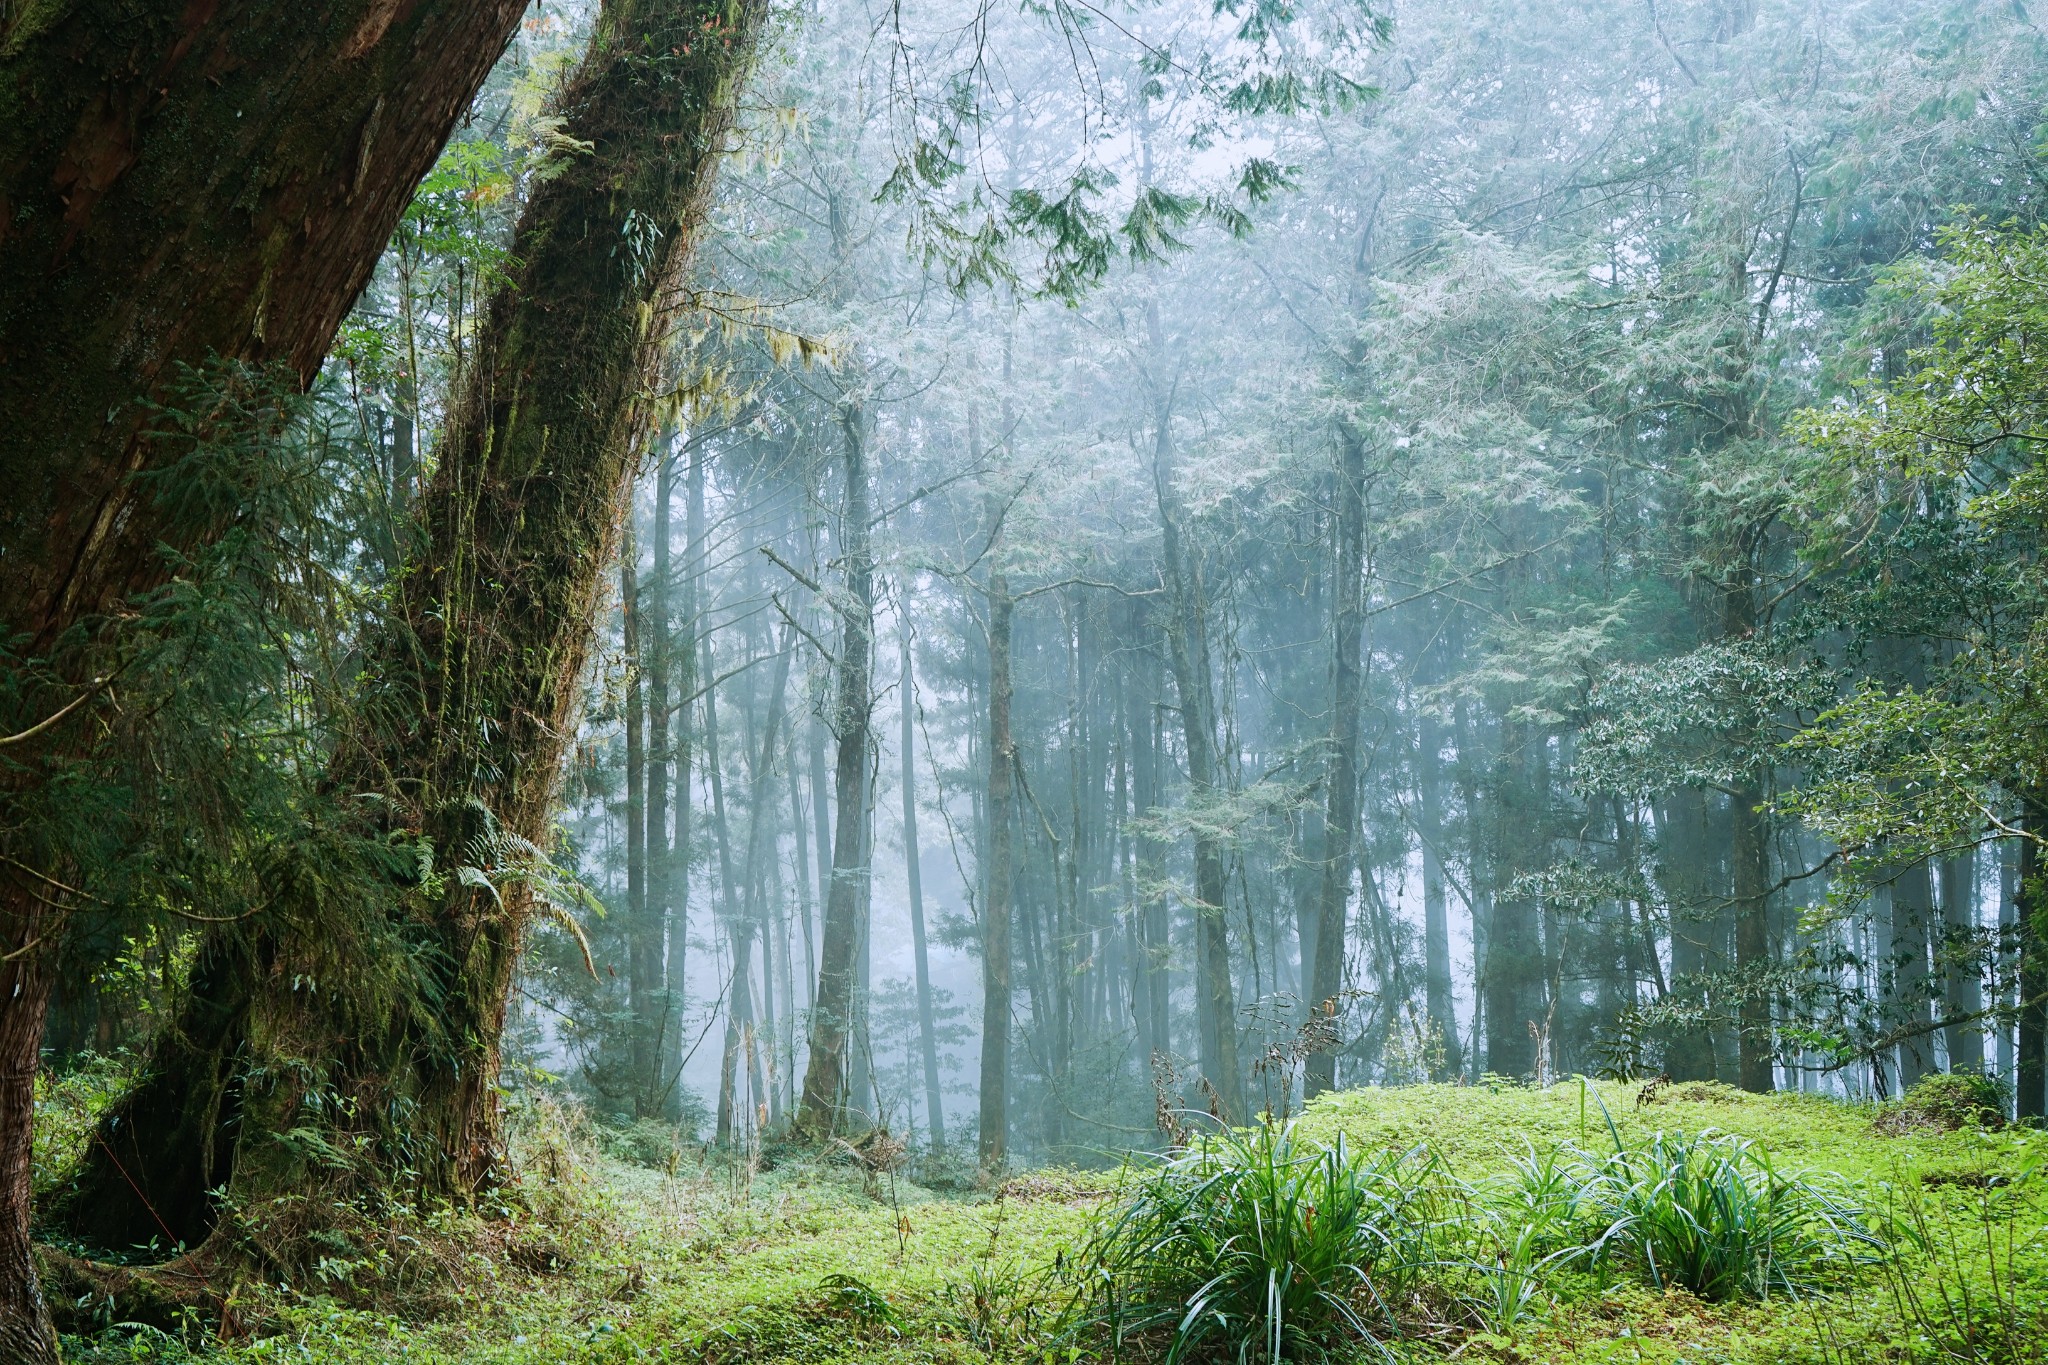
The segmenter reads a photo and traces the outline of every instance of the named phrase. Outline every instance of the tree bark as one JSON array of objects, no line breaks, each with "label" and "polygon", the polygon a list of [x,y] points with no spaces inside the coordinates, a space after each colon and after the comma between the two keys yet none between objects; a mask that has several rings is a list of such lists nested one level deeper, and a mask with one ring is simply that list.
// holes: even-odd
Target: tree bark
[{"label": "tree bark", "polygon": [[2043,857],[2039,840],[2048,834],[2048,799],[2034,791],[2025,795],[2022,823],[2029,837],[2021,839],[2017,873],[2015,924],[2018,947],[2018,1012],[2016,1050],[2017,1093],[2016,1116],[2021,1119],[2048,1117],[2048,860]]},{"label": "tree bark", "polygon": [[10,943],[10,959],[0,964],[0,991],[14,1006],[0,1013],[0,1191],[6,1192],[0,1213],[0,1359],[32,1365],[58,1360],[55,1331],[35,1268],[30,1235],[33,1096],[50,981],[46,960],[35,952],[18,953],[19,945]]},{"label": "tree bark", "polygon": [[[719,1114],[720,1141],[728,1139],[731,1129],[730,1062],[741,1031],[753,1028],[756,1022],[748,973],[748,952],[755,934],[765,929],[766,910],[762,889],[763,839],[772,840],[772,774],[784,709],[793,640],[785,639],[770,687],[765,720],[757,749],[748,755],[748,824],[744,871],[745,899],[733,933],[735,947],[734,1004],[728,1017],[726,1091],[722,1092]],[[772,942],[764,936],[762,1009],[772,1029],[774,1007],[772,989]],[[757,1105],[764,1097],[759,1075],[752,1076],[752,1094]]]},{"label": "tree bark", "polygon": [[[1334,1020],[1341,1012],[1353,854],[1358,822],[1360,663],[1364,616],[1364,445],[1355,432],[1341,431],[1336,476],[1332,601],[1333,653],[1321,886],[1308,1003]],[[1304,1095],[1311,1097],[1335,1086],[1335,1051],[1312,1052],[1304,1068]]]},{"label": "tree bark", "polygon": [[[416,188],[514,30],[524,0],[469,0],[400,9],[382,0],[341,0],[316,12],[263,0],[215,4],[95,2],[10,8],[0,19],[0,106],[8,127],[8,153],[0,161],[0,413],[0,540],[8,570],[0,575],[0,637],[15,660],[46,666],[54,679],[85,680],[94,666],[95,620],[165,580],[172,560],[156,547],[198,545],[221,528],[167,521],[137,475],[158,471],[183,448],[147,438],[158,417],[150,402],[184,369],[229,361],[284,364],[303,381],[312,377]],[[53,1337],[29,1270],[27,1156],[32,1114],[3,1111],[0,1126],[0,1312],[24,1313],[10,1359],[54,1360]],[[41,893],[13,881],[0,887],[0,951],[41,958],[56,943]],[[0,1034],[37,1053],[48,986],[0,997]],[[73,698],[56,684],[25,699],[42,714]],[[47,741],[79,753],[91,743],[80,725]],[[54,965],[26,961],[23,980],[44,981]]]},{"label": "tree bark", "polygon": [[[607,566],[614,561],[625,494],[647,439],[646,387],[673,311],[668,305],[704,217],[715,161],[761,13],[760,6],[651,0],[607,5],[587,59],[560,97],[565,134],[592,146],[537,183],[514,238],[512,278],[494,300],[421,505],[420,552],[399,584],[351,730],[337,742],[325,788],[372,840],[420,830],[444,871],[467,861],[497,882],[488,890],[465,878],[421,883],[386,861],[389,893],[335,905],[317,877],[280,889],[287,909],[257,921],[248,948],[221,934],[201,960],[246,962],[195,983],[140,1081],[99,1130],[70,1207],[72,1226],[106,1245],[128,1245],[153,1224],[135,1189],[158,1211],[185,1201],[207,1209],[204,1136],[233,1132],[232,1170],[223,1174],[241,1235],[212,1241],[223,1258],[254,1242],[266,1271],[289,1272],[309,1251],[299,1232],[269,1242],[251,1233],[277,1212],[280,1226],[316,1225],[337,1184],[391,1182],[402,1168],[416,1193],[463,1198],[493,1177],[498,1149],[495,1079],[506,996],[529,905],[516,840],[545,840]],[[609,250],[630,213],[649,220],[663,246],[650,262]],[[332,1132],[331,1147],[368,1156],[341,1172],[281,1135],[303,1127]],[[347,1093],[356,1105],[315,1104],[326,1092]],[[225,1075],[225,1084],[189,1085],[205,1074]]]},{"label": "tree bark", "polygon": [[866,936],[864,894],[868,764],[871,751],[874,563],[872,548],[871,495],[863,411],[850,400],[841,413],[845,486],[839,540],[845,576],[833,727],[838,741],[834,777],[836,812],[830,887],[826,903],[801,1122],[813,1137],[822,1139],[840,1131],[851,1073],[859,959]]},{"label": "tree bark", "polygon": [[513,33],[525,0],[461,0],[425,5],[345,0],[311,9],[264,0],[195,4],[182,0],[85,0],[71,4],[12,7],[0,23],[0,80],[10,148],[0,167],[0,412],[1,541],[11,567],[0,581],[0,637],[27,636],[26,656],[46,655],[69,627],[162,580],[168,565],[154,545],[212,529],[163,526],[133,479],[167,454],[150,443],[151,399],[185,367],[230,360],[284,364],[305,381],[317,371],[340,322],[363,288],[412,194]]},{"label": "tree bark", "polygon": [[1772,961],[1768,914],[1769,866],[1768,828],[1762,807],[1766,797],[1759,784],[1740,784],[1731,797],[1733,888],[1737,976],[1741,983],[1738,1049],[1740,1088],[1759,1094],[1775,1089],[1775,1046],[1771,997],[1762,980]]}]

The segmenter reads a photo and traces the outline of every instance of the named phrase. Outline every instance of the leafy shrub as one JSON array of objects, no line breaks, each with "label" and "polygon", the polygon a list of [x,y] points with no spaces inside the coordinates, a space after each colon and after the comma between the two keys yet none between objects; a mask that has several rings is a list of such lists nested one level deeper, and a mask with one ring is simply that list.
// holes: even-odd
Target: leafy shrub
[{"label": "leafy shrub", "polygon": [[31,1178],[39,1199],[60,1187],[84,1151],[103,1112],[126,1089],[138,1060],[126,1050],[110,1054],[83,1054],[60,1071],[40,1070],[35,1082]]},{"label": "leafy shrub", "polygon": [[1881,1132],[1896,1133],[1927,1130],[1956,1131],[1966,1128],[1998,1128],[2004,1124],[2004,1097],[1993,1078],[1974,1072],[1931,1073],[1914,1084],[1895,1104],[1886,1107],[1876,1123]]},{"label": "leafy shrub", "polygon": [[1070,1332],[1108,1333],[1114,1343],[1166,1334],[1166,1365],[1224,1346],[1240,1363],[1321,1360],[1361,1348],[1391,1358],[1382,1343],[1400,1332],[1395,1314],[1436,1260],[1435,1238],[1443,1221],[1443,1184],[1434,1161],[1417,1150],[1364,1156],[1344,1144],[1296,1146],[1289,1128],[1262,1127],[1249,1133],[1221,1133],[1148,1171],[1129,1200],[1098,1224],[1071,1268],[1080,1283],[1067,1325]]},{"label": "leafy shrub", "polygon": [[658,1119],[644,1118],[624,1123],[599,1125],[596,1131],[601,1148],[607,1157],[623,1163],[659,1171],[673,1169],[687,1140],[676,1124]]},{"label": "leafy shrub", "polygon": [[1815,1181],[1778,1174],[1763,1151],[1746,1139],[1711,1132],[1656,1134],[1646,1141],[1618,1148],[1599,1167],[1588,1184],[1588,1199],[1610,1222],[1600,1238],[1599,1251],[1620,1250],[1659,1288],[1683,1287],[1702,1299],[1764,1298],[1773,1292],[1795,1293],[1815,1284],[1861,1249],[1878,1246],[1855,1210]]}]

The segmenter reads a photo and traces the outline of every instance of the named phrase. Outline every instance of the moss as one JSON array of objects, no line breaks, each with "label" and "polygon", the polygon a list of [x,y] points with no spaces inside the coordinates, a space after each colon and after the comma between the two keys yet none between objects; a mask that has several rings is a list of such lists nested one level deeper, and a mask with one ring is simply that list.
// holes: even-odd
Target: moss
[{"label": "moss", "polygon": [[[946,1195],[903,1180],[871,1197],[854,1168],[785,1153],[772,1171],[687,1152],[670,1170],[603,1157],[595,1134],[549,1110],[552,1137],[520,1158],[503,1217],[452,1231],[435,1261],[438,1291],[351,1309],[318,1282],[249,1302],[242,1311],[248,1337],[198,1357],[216,1365],[288,1360],[318,1365],[394,1360],[442,1365],[630,1361],[871,1362],[1043,1361],[1056,1294],[1050,1268],[1068,1262],[1119,1176],[1032,1171],[993,1191]],[[1885,1136],[1874,1129],[1875,1108],[1798,1095],[1756,1096],[1718,1089],[1638,1105],[1639,1086],[1569,1082],[1546,1089],[1435,1086],[1331,1093],[1312,1104],[1300,1125],[1304,1137],[1346,1133],[1355,1144],[1429,1145],[1465,1183],[1484,1188],[1527,1146],[1567,1142],[1597,1153],[1619,1135],[1712,1127],[1754,1138],[1783,1170],[1836,1171],[1896,1236],[1899,1275],[1873,1264],[1808,1300],[1713,1304],[1618,1277],[1567,1272],[1549,1282],[1553,1306],[1509,1336],[1461,1328],[1415,1357],[1557,1365],[1930,1360],[1945,1330],[1938,1316],[1916,1319],[1900,1288],[1986,1283],[1985,1220],[2014,1229],[2013,1252],[1998,1268],[2018,1322],[2039,1323],[2048,1307],[2048,1224],[2028,1172],[2040,1168],[2043,1137],[2026,1131],[1920,1130]],[[175,1360],[154,1336],[72,1342],[73,1361]],[[2038,1360],[2038,1345],[2017,1355],[1954,1358]],[[834,1290],[851,1280],[875,1298]]]}]

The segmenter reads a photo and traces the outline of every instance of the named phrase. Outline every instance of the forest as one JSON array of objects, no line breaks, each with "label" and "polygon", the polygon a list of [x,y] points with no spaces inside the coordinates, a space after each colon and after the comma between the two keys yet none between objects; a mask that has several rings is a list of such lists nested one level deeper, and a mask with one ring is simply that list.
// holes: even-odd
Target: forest
[{"label": "forest", "polygon": [[524,0],[0,0],[0,1339],[0,1365],[76,1362],[1584,1362],[2048,1362],[2048,30],[2018,0]]}]

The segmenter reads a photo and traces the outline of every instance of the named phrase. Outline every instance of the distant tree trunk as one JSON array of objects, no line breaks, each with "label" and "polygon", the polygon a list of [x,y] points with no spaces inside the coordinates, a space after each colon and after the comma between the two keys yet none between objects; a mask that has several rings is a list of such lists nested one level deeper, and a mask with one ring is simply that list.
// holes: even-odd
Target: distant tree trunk
[{"label": "distant tree trunk", "polygon": [[[1365,509],[1364,504],[1364,444],[1357,434],[1347,429],[1340,433],[1336,479],[1332,600],[1333,654],[1321,883],[1308,1004],[1334,1018],[1340,1014],[1344,967],[1348,946],[1347,926],[1355,837],[1359,819],[1359,717],[1364,606]],[[1310,1097],[1335,1086],[1335,1052],[1311,1053],[1304,1068],[1304,1093]]]},{"label": "distant tree trunk", "polygon": [[900,611],[902,628],[900,658],[901,722],[901,778],[903,809],[903,834],[912,931],[920,1038],[930,1139],[934,1152],[945,1151],[945,1133],[922,889],[917,814],[914,730],[914,679],[907,597]]},{"label": "distant tree trunk", "polygon": [[[736,1100],[736,1067],[741,1054],[742,1031],[752,1023],[750,988],[744,966],[750,961],[751,927],[743,913],[740,882],[732,852],[731,826],[725,789],[721,731],[717,713],[717,686],[707,686],[704,700],[705,716],[704,739],[707,779],[712,801],[713,836],[719,867],[721,917],[733,957],[727,984],[719,1095],[714,1121],[714,1140],[722,1146],[731,1142]],[[714,640],[707,630],[702,641],[704,675],[707,681],[718,677]]]},{"label": "distant tree trunk", "polygon": [[[853,1023],[848,1045],[850,1084],[848,1089],[850,1113],[871,1126],[881,1126],[885,1117],[875,1071],[871,1023],[873,946],[872,935],[872,874],[875,830],[874,787],[871,768],[861,828],[861,851],[859,861],[859,936],[852,1014]],[[871,748],[870,764],[875,756]]]},{"label": "distant tree trunk", "polygon": [[745,1117],[741,1114],[739,1094],[740,1066],[746,1038],[753,1026],[751,974],[753,926],[742,919],[730,923],[728,934],[732,956],[727,992],[726,1019],[721,1052],[720,1087],[714,1127],[714,1142],[721,1147],[731,1146],[736,1130],[743,1131]]},{"label": "distant tree trunk", "polygon": [[1942,963],[1945,1018],[1968,1021],[1950,1024],[1944,1032],[1950,1070],[1982,1073],[1984,1066],[1983,1021],[1976,1017],[1983,1009],[1983,986],[1977,950],[1977,864],[1974,849],[1942,858],[1939,868],[1943,933],[1938,960]]},{"label": "distant tree trunk", "polygon": [[665,1018],[661,1095],[664,1113],[679,1113],[689,946],[690,891],[694,859],[696,741],[692,729],[694,698],[699,682],[697,637],[702,628],[701,566],[705,536],[705,469],[703,448],[693,444],[687,478],[685,520],[686,554],[682,585],[681,632],[671,637],[669,654],[674,666],[678,703],[675,716],[673,779],[675,826],[671,855],[671,904],[666,921]]},{"label": "distant tree trunk", "polygon": [[[1150,953],[1147,969],[1152,979],[1150,998],[1154,1039],[1160,1058],[1171,1058],[1174,1050],[1172,1003],[1172,916],[1167,894],[1165,842],[1149,831],[1140,840],[1140,875],[1150,883],[1144,903]],[[1160,698],[1159,671],[1155,657],[1144,732],[1149,742],[1144,758],[1148,780],[1142,808],[1154,820],[1163,797],[1163,773],[1166,751],[1164,709]]]},{"label": "distant tree trunk", "polygon": [[1742,985],[1739,1013],[1739,1083],[1743,1090],[1766,1094],[1775,1088],[1775,1047],[1771,995],[1761,980],[1774,958],[1770,946],[1768,903],[1770,880],[1767,818],[1761,809],[1767,798],[1759,783],[1740,783],[1731,797],[1732,838],[1729,849],[1733,866],[1736,966]]},{"label": "distant tree trunk", "polygon": [[1547,768],[1539,756],[1545,739],[1522,721],[1503,718],[1493,781],[1492,859],[1501,888],[1493,902],[1483,980],[1486,1003],[1487,1069],[1515,1079],[1536,1073],[1541,1060],[1537,1043],[1546,1023],[1542,993],[1543,975],[1537,904],[1523,897],[1509,898],[1506,889],[1540,860],[1534,856],[1543,834]]},{"label": "distant tree trunk", "polygon": [[981,919],[984,999],[980,1070],[978,1160],[983,1169],[999,1169],[1006,1159],[1008,1118],[1008,1065],[1011,1007],[1011,841],[1013,825],[1015,747],[1011,731],[1013,602],[1001,560],[1000,533],[990,549],[992,567],[987,580],[989,675],[986,822],[983,865],[984,903]]},{"label": "distant tree trunk", "polygon": [[841,412],[845,485],[839,540],[845,571],[840,648],[835,681],[834,727],[838,745],[834,778],[836,811],[831,882],[826,903],[801,1123],[815,1139],[839,1132],[851,1071],[859,959],[866,936],[863,887],[866,876],[867,771],[871,753],[874,567],[870,481],[863,410],[850,400]]},{"label": "distant tree trunk", "polygon": [[[813,906],[811,892],[811,863],[797,759],[796,740],[792,737],[788,774],[788,789],[796,863],[798,899],[797,910],[805,954],[803,980],[808,992],[816,980],[815,945],[812,926]],[[811,1005],[807,999],[802,1009],[808,1011]]]},{"label": "distant tree trunk", "polygon": [[1443,819],[1442,729],[1436,720],[1426,715],[1419,720],[1419,748],[1417,774],[1419,823],[1423,845],[1423,884],[1425,956],[1425,993],[1429,1021],[1440,1030],[1444,1051],[1443,1078],[1457,1076],[1464,1066],[1454,1000],[1446,894],[1447,874],[1442,861]]},{"label": "distant tree trunk", "polygon": [[1888,891],[1891,910],[1890,952],[1893,987],[1891,1024],[1908,1032],[1896,1049],[1899,1086],[1903,1092],[1933,1068],[1933,1016],[1929,962],[1930,926],[1934,912],[1931,869],[1924,858],[1897,869]]},{"label": "distant tree trunk", "polygon": [[624,728],[626,752],[625,795],[627,902],[624,918],[628,941],[628,1007],[631,1019],[628,1090],[635,1118],[644,1116],[647,1077],[653,1069],[653,1033],[642,1026],[650,1010],[650,986],[640,933],[647,914],[646,773],[644,660],[641,654],[637,552],[629,512],[625,520],[619,566],[622,610],[622,641],[626,672]]},{"label": "distant tree trunk", "polygon": [[[811,811],[818,884],[817,906],[821,917],[829,903],[832,877],[832,832],[830,784],[825,756],[824,727],[814,721],[810,728],[808,752],[808,778],[812,796]],[[815,1009],[815,991],[812,1004]]]},{"label": "distant tree trunk", "polygon": [[672,910],[674,861],[669,838],[672,750],[670,688],[673,659],[671,516],[674,490],[672,432],[664,429],[655,441],[656,483],[652,520],[652,561],[649,587],[635,604],[648,718],[644,847],[647,864],[644,905],[633,926],[629,965],[636,997],[634,1010],[636,1039],[635,1113],[641,1117],[656,1117],[671,1110],[664,1062],[669,1042],[681,1032],[664,965],[666,931]]},{"label": "distant tree trunk", "polygon": [[1453,705],[1453,738],[1457,754],[1455,773],[1465,819],[1468,888],[1473,950],[1473,1015],[1469,1036],[1468,1064],[1470,1079],[1478,1081],[1489,1047],[1489,1017],[1486,987],[1493,917],[1495,866],[1489,833],[1493,818],[1480,777],[1481,748],[1467,703],[1462,698]]},{"label": "distant tree trunk", "polygon": [[[764,893],[764,862],[770,859],[775,841],[772,784],[775,758],[780,751],[779,738],[786,702],[786,694],[794,641],[787,633],[778,654],[768,697],[766,717],[756,751],[749,755],[748,794],[748,832],[745,867],[747,901],[741,916],[748,937],[758,930],[763,936],[763,966],[762,1019],[772,1035],[775,1014],[771,974],[773,946],[767,932],[768,907]],[[756,1104],[763,1098],[763,1088],[757,1075],[753,1087]],[[750,1008],[745,1019],[750,1026],[755,1020]],[[736,971],[736,983],[745,973]]]},{"label": "distant tree trunk", "polygon": [[[537,182],[514,238],[510,283],[494,299],[421,507],[420,553],[397,586],[384,635],[372,643],[359,724],[339,740],[325,788],[373,839],[415,828],[429,838],[440,869],[466,863],[499,882],[488,891],[466,876],[431,894],[388,863],[389,899],[366,906],[327,903],[325,880],[286,866],[280,892],[295,909],[203,946],[188,999],[162,1031],[143,1076],[98,1130],[67,1206],[70,1227],[102,1245],[130,1246],[157,1231],[150,1210],[193,1210],[196,1220],[171,1231],[196,1243],[211,1229],[210,1188],[225,1182],[238,1227],[286,1208],[303,1234],[305,1210],[387,1178],[403,1158],[421,1195],[462,1197],[493,1177],[499,1149],[497,1051],[517,947],[528,917],[516,840],[545,841],[606,571],[616,551],[625,492],[647,440],[643,395],[672,310],[667,305],[703,218],[715,159],[761,10],[666,0],[606,7],[589,56],[560,99],[565,134],[593,146]],[[334,1131],[328,1150],[363,1151],[376,1172],[339,1170],[275,1136],[307,1126]],[[652,263],[595,245],[616,241],[629,214],[650,220],[665,246]],[[248,1243],[234,1233],[201,1250],[232,1261]],[[433,979],[418,988],[390,967],[411,960]],[[346,1110],[313,1102],[335,1091],[361,1100]],[[212,1161],[228,1133],[230,1170]],[[311,1253],[270,1242],[269,1257]],[[355,792],[384,798],[365,811]]]},{"label": "distant tree trunk", "polygon": [[[1171,485],[1169,416],[1162,412],[1159,421],[1153,474],[1162,524],[1165,566],[1172,603],[1166,631],[1182,716],[1190,779],[1190,804],[1198,808],[1218,802],[1223,794],[1216,751],[1215,710],[1203,590],[1198,569],[1188,563],[1181,541],[1180,509]],[[1198,820],[1194,836],[1197,1015],[1201,1033],[1203,1072],[1227,1120],[1241,1114],[1244,1094],[1237,1053],[1236,1012],[1227,937],[1227,871],[1221,842],[1204,813]]]},{"label": "distant tree trunk", "polygon": [[[1732,880],[1736,975],[1739,982],[1738,1079],[1741,1089],[1762,1094],[1775,1089],[1775,1037],[1772,1001],[1765,979],[1773,960],[1769,922],[1770,869],[1768,820],[1763,808],[1769,796],[1764,789],[1767,774],[1753,769],[1740,773],[1730,794]],[[1760,627],[1753,561],[1762,537],[1762,527],[1747,528],[1738,536],[1738,566],[1723,587],[1722,605],[1724,638],[1741,642],[1755,637]]]},{"label": "distant tree trunk", "polygon": [[[1671,982],[1673,989],[1699,991],[1713,961],[1709,943],[1709,838],[1706,796],[1698,788],[1679,787],[1667,795],[1658,808],[1659,876],[1670,916]],[[1667,1045],[1664,1070],[1675,1079],[1683,1082],[1716,1078],[1714,1031],[1710,1026],[1677,1028]]]}]

